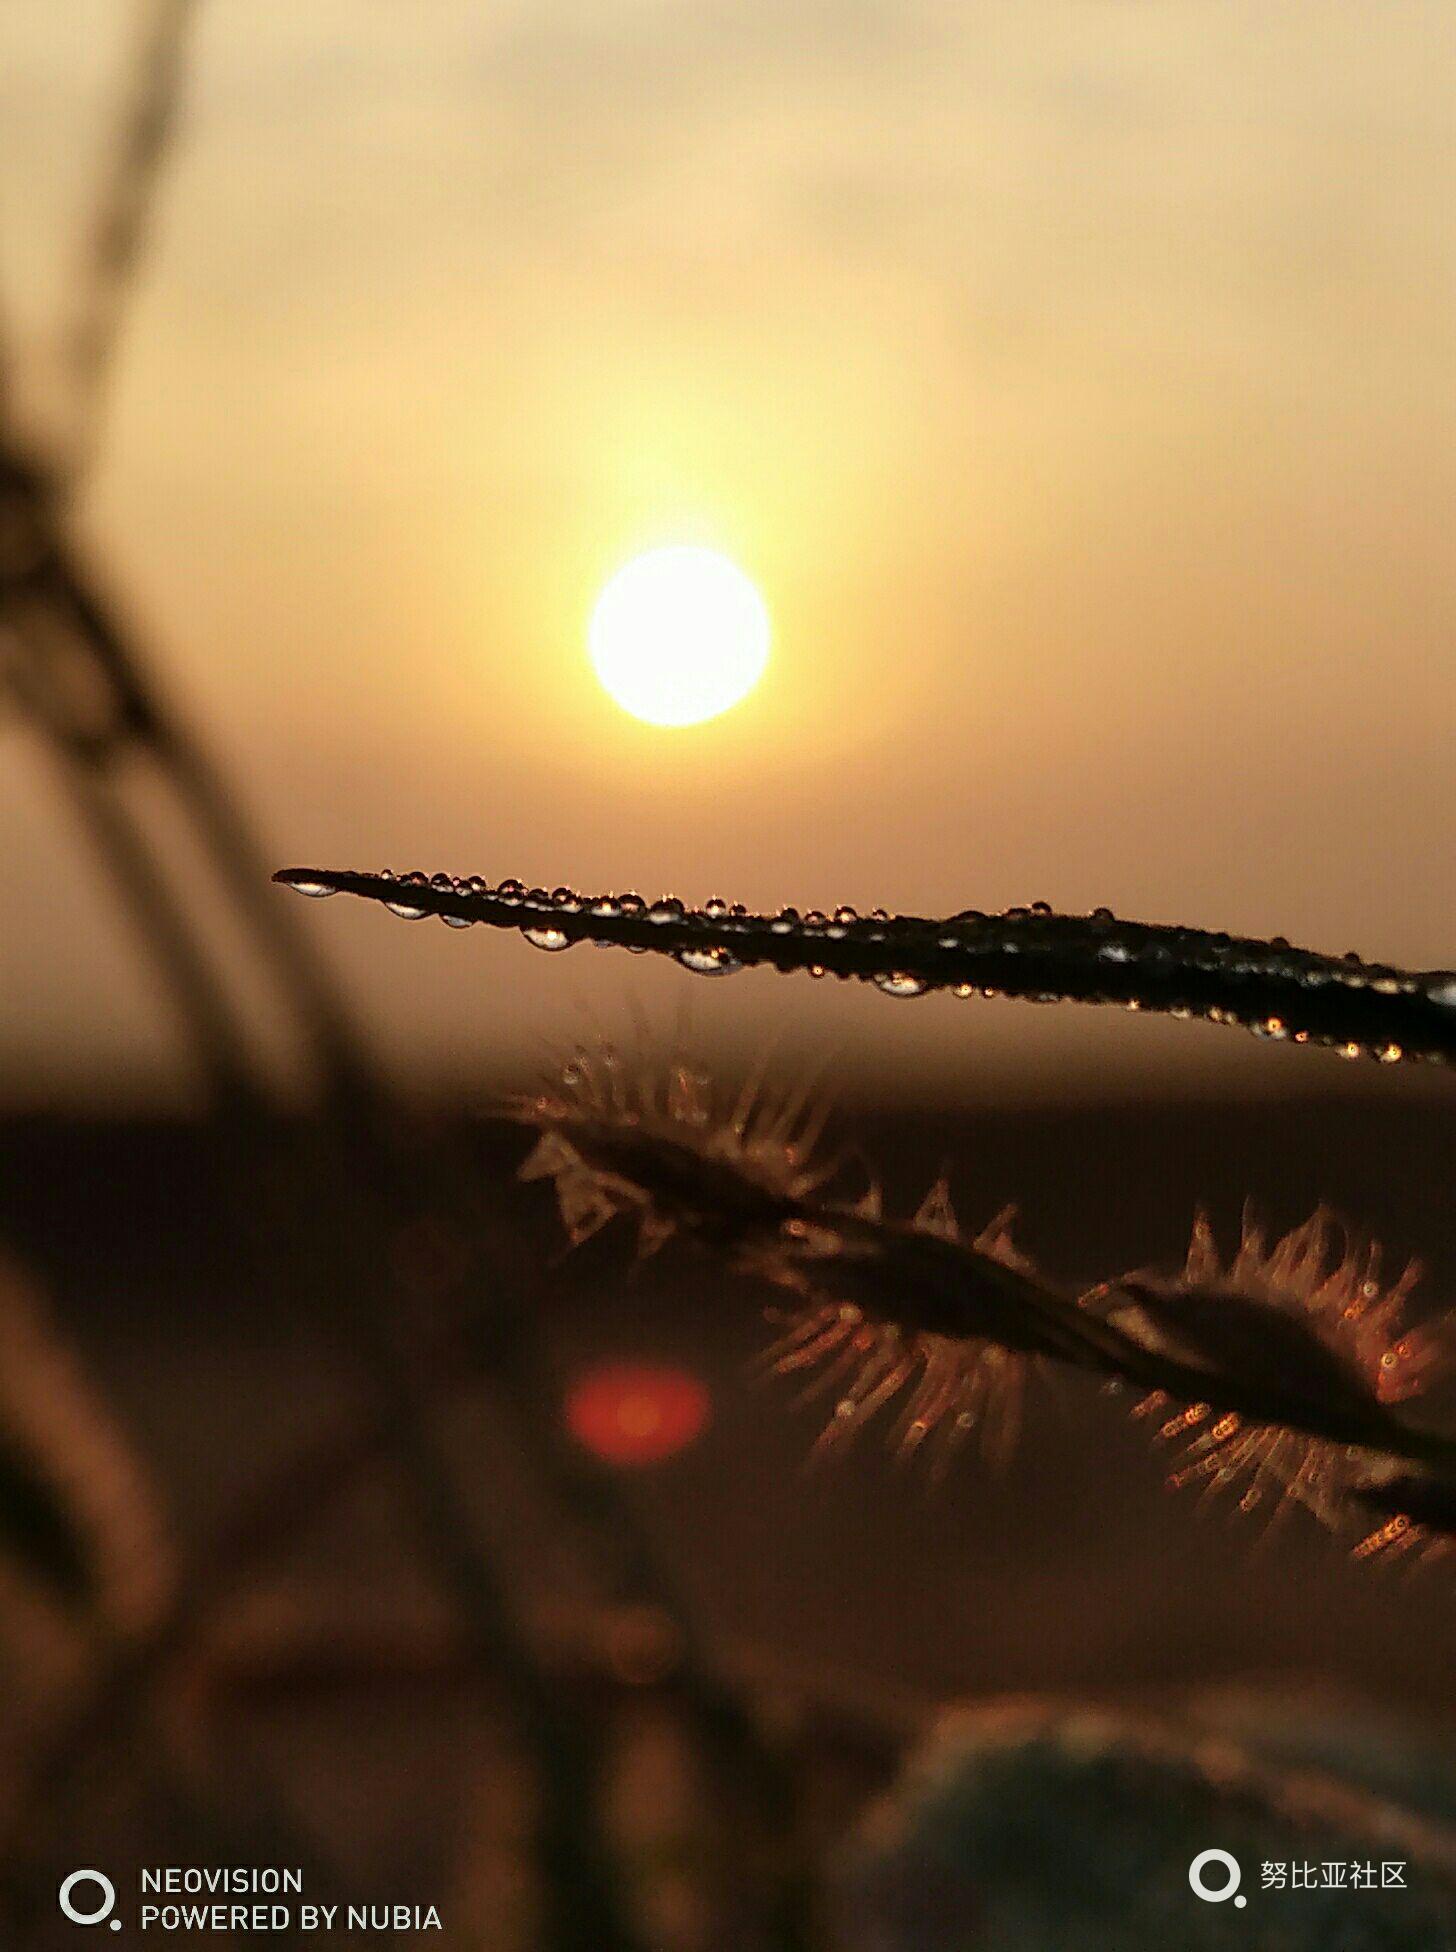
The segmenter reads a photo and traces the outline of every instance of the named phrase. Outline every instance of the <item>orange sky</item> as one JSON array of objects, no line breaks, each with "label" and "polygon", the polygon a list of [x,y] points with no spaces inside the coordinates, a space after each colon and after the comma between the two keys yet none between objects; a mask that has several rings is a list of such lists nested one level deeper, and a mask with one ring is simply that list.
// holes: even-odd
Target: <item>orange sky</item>
[{"label": "orange sky", "polygon": [[[170,682],[249,791],[279,862],[409,867],[773,902],[939,910],[1042,898],[1449,965],[1456,640],[1451,511],[1456,502],[1456,165],[1449,7],[1032,1],[1001,9],[899,0],[433,0],[429,6],[326,0],[286,9],[204,0],[189,105],[83,523]],[[340,902],[307,913],[395,1061],[458,1080],[513,1072],[549,1036],[638,995],[660,1021],[688,986],[705,1039],[839,1048],[841,1071],[937,1081],[950,1092],[1144,1077],[1150,1064],[1292,1081],[1304,1055],[1100,1015],[916,1002],[753,975],[715,986],[589,950],[548,963],[511,939],[404,926]],[[0,893],[0,1065],[24,1099],[119,1074],[150,1090],[175,1077],[169,1036],[22,737],[4,727]],[[123,45],[119,6],[15,0],[0,15],[0,279],[43,392],[47,329]],[[636,547],[684,537],[721,545],[759,581],[776,624],[769,676],[745,705],[698,729],[634,726],[599,693],[585,660],[584,619],[605,575]],[[42,908],[14,893],[39,865],[54,891]]]}]

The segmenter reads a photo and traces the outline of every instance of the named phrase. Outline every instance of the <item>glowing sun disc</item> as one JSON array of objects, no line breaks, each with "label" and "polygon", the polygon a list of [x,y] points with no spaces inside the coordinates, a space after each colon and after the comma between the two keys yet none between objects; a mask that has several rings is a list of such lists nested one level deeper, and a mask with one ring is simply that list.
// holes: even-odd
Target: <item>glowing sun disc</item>
[{"label": "glowing sun disc", "polygon": [[767,663],[770,635],[768,614],[756,587],[732,561],[714,550],[694,545],[657,548],[629,561],[605,586],[592,613],[588,641],[592,664],[606,692],[628,713],[652,725],[683,726],[713,718],[741,700],[756,685]]}]

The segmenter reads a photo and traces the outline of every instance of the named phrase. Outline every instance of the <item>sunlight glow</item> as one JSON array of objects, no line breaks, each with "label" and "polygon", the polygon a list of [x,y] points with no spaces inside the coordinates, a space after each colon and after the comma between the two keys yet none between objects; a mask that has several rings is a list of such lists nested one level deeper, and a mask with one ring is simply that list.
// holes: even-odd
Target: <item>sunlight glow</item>
[{"label": "sunlight glow", "polygon": [[682,727],[715,717],[742,699],[760,679],[767,662],[770,637],[769,617],[756,587],[740,569],[720,553],[697,545],[657,548],[633,559],[608,582],[597,602],[588,630],[592,666],[609,695],[627,712],[649,724]]}]

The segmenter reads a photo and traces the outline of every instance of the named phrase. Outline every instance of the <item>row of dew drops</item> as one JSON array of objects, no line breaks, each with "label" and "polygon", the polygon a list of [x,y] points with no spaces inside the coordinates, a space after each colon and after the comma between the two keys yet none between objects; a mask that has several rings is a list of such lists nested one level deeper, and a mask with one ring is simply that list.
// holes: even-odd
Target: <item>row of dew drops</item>
[{"label": "row of dew drops", "polygon": [[[549,892],[509,878],[494,886],[479,875],[463,878],[417,870],[398,876],[386,869],[377,877],[399,889],[426,888],[435,894],[486,897],[508,907],[610,919],[637,918],[660,924],[681,923],[695,915],[721,929],[750,926],[746,906],[714,897],[692,912],[677,897],[663,897],[651,903],[635,892],[589,899],[563,885]],[[839,940],[864,919],[871,925],[869,940],[886,939],[873,924],[889,924],[893,918],[881,907],[864,917],[846,903],[830,914],[784,906],[768,924],[772,933],[797,936],[821,934]],[[734,974],[746,965],[722,945],[686,945],[672,952],[677,963],[692,973],[708,977]],[[871,975],[871,983],[886,995],[905,998],[926,994],[934,985],[908,971],[888,971]],[[520,927],[525,942],[542,951],[558,952],[573,946],[574,938],[545,920]],[[1205,1013],[1213,1020],[1242,1025],[1276,1042],[1292,1035],[1279,1017],[1248,1019],[1215,1008]],[[431,911],[407,899],[385,898],[382,905],[401,920],[424,920]],[[1051,904],[1040,901],[1006,911],[1007,921],[1053,918]],[[341,891],[333,882],[302,879],[291,882],[299,894],[321,899]],[[1368,1053],[1384,1063],[1399,1062],[1406,1054],[1398,1044],[1388,1043],[1370,1048]],[[960,998],[997,995],[996,990],[961,982],[951,992]],[[1111,909],[1099,906],[1090,913],[1092,923],[1110,928],[1117,921]],[[1366,1054],[1366,1046],[1335,1041],[1337,1054],[1352,1059]],[[448,927],[471,927],[478,918],[445,914],[439,917]],[[1434,1000],[1456,1005],[1455,981],[1432,993]],[[1102,951],[1110,959],[1126,960],[1130,952],[1118,945]],[[1354,972],[1361,959],[1351,951],[1347,981],[1364,983]],[[1376,987],[1413,989],[1418,986],[1408,978],[1398,984],[1388,979]],[[986,921],[983,911],[968,910],[952,920]],[[829,972],[820,964],[810,964],[807,974],[820,979]],[[943,948],[960,946],[953,934],[940,938]],[[624,944],[630,954],[647,954],[645,945]],[[1051,1003],[1062,999],[1050,992],[1030,999]],[[1170,1014],[1186,1018],[1194,1012],[1176,1006]],[[1288,949],[1285,939],[1275,938],[1269,948]],[[1293,1042],[1311,1041],[1307,1033],[1292,1033]],[[1136,1012],[1141,1006],[1131,1000],[1125,1007]]]},{"label": "row of dew drops", "polygon": [[[650,904],[635,892],[589,900],[564,885],[549,892],[509,878],[494,886],[481,877],[456,878],[441,872],[429,877],[419,870],[398,877],[386,869],[378,877],[400,888],[420,887],[439,894],[487,897],[503,905],[612,919],[635,916],[657,924],[682,923],[691,913],[677,897],[663,897]],[[840,904],[831,916],[815,909],[803,914],[791,906],[783,907],[770,923],[771,932],[788,935],[822,932],[828,939],[840,939],[862,918],[852,906]],[[734,974],[746,965],[720,945],[687,945],[673,952],[675,960],[688,971],[705,977]],[[546,922],[521,927],[521,934],[532,947],[554,953],[572,947],[574,938]],[[885,972],[870,979],[886,994],[905,998],[924,994],[932,985],[908,972]],[[728,929],[748,919],[746,906],[712,897],[696,913],[709,922]],[[383,904],[390,913],[404,920],[423,920],[431,911],[405,899],[385,898]],[[295,880],[290,883],[299,894],[320,899],[340,892],[336,885],[323,881]],[[477,918],[445,914],[438,919],[456,929],[472,926]],[[888,924],[892,919],[885,909],[875,909],[866,920]],[[1031,912],[1050,916],[1051,904],[1037,903]],[[808,974],[821,978],[828,973],[821,965],[811,965]],[[960,985],[956,994],[970,996],[976,993],[972,985]],[[629,953],[648,953],[643,945],[626,944]]]}]

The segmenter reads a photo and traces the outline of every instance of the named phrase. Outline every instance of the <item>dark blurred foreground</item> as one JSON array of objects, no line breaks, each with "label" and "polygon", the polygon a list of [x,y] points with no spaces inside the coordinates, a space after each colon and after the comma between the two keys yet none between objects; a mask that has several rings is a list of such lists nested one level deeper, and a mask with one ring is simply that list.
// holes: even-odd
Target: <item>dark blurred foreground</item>
[{"label": "dark blurred foreground", "polygon": [[[713,1409],[704,1436],[668,1461],[602,1473],[676,1584],[717,1665],[795,1763],[803,1828],[817,1863],[845,1863],[845,1840],[939,1705],[1034,1692],[1166,1716],[1192,1696],[1252,1686],[1338,1736],[1359,1701],[1387,1730],[1409,1717],[1436,1754],[1451,1753],[1451,1572],[1357,1567],[1302,1514],[1272,1529],[1161,1486],[1161,1460],[1121,1405],[1061,1383],[1036,1392],[1017,1460],[997,1479],[968,1453],[939,1487],[888,1457],[876,1431],[824,1469],[806,1467],[824,1406],[796,1405],[791,1385],[749,1373],[767,1341],[761,1297],[676,1247],[634,1269],[630,1239],[611,1232],[566,1257],[547,1195],[512,1183],[521,1134],[440,1116],[428,1136],[463,1161],[478,1210],[402,1222],[391,1276],[417,1304],[422,1347],[436,1334],[435,1298],[461,1236],[478,1232],[534,1311],[548,1354],[534,1402],[510,1401],[451,1356],[434,1370],[439,1427],[474,1516],[550,1675],[605,1741],[612,1824],[656,1947],[731,1945],[704,1894],[703,1864],[722,1848],[675,1705],[680,1649],[666,1615],[613,1597],[602,1545],[556,1511],[531,1470],[522,1417],[560,1428],[559,1392],[606,1359],[645,1358],[702,1380]],[[43,1293],[146,1462],[190,1558],[233,1526],[240,1555],[166,1693],[166,1735],[247,1863],[278,1862],[277,1838],[304,1840],[312,1884],[363,1899],[437,1904],[451,1945],[505,1949],[523,1942],[534,1904],[520,1842],[530,1822],[529,1775],[502,1724],[499,1680],[462,1639],[421,1558],[377,1445],[350,1436],[351,1380],[320,1320],[349,1321],[350,1295],[302,1297],[276,1278],[266,1205],[238,1194],[296,1132],[27,1120],[6,1130],[0,1232]],[[1431,1303],[1447,1295],[1456,1260],[1449,1182],[1453,1114],[1437,1096],[1399,1105],[1336,1097],[1265,1106],[1161,1105],[846,1119],[844,1131],[886,1175],[889,1209],[908,1213],[944,1164],[964,1223],[1017,1200],[1025,1243],[1055,1272],[1086,1279],[1177,1256],[1200,1199],[1231,1241],[1245,1195],[1279,1228],[1301,1220],[1321,1198],[1389,1244],[1392,1268],[1419,1251]],[[99,1756],[73,1768],[40,1869],[211,1861],[194,1805],[157,1776],[124,1716],[98,1728]],[[1253,1916],[1195,1905],[1200,1944],[1258,1944]],[[1009,1945],[965,1932],[963,1894],[945,1894],[941,1935],[877,1938],[865,1944]],[[1047,1798],[1047,1853],[1070,1848],[1077,1796]],[[68,1944],[74,1928],[32,1905],[29,1944]],[[288,1494],[235,1528],[269,1482]]]}]

